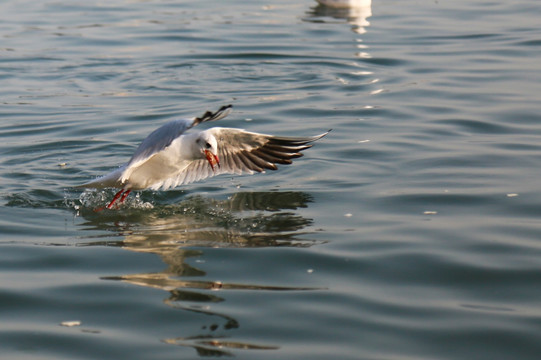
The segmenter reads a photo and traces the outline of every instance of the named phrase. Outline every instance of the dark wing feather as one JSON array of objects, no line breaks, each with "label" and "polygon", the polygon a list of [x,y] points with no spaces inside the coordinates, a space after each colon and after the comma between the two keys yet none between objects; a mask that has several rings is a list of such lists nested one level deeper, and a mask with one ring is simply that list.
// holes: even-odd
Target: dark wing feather
[{"label": "dark wing feather", "polygon": [[277,169],[276,164],[291,164],[293,159],[303,156],[302,151],[311,147],[311,143],[326,135],[328,132],[312,137],[280,137],[250,132],[238,129],[217,127],[207,130],[214,135],[218,143],[218,156],[221,166],[216,170],[216,174],[227,173],[231,173],[240,174],[246,172],[251,173]]},{"label": "dark wing feather", "polygon": [[230,113],[232,106],[231,104],[220,107],[216,112],[207,111],[200,117],[196,117],[192,126],[195,126],[202,122],[214,121],[219,120],[225,117]]},{"label": "dark wing feather", "polygon": [[236,174],[260,172],[267,170],[277,170],[276,164],[292,164],[292,159],[302,156],[301,151],[311,147],[311,143],[325,136],[328,132],[312,137],[277,137],[269,135],[248,132],[239,129],[215,127],[207,130],[215,137],[218,143],[218,157],[221,165],[213,171],[206,159],[195,160],[181,172],[161,186],[165,189],[200,180],[220,174]]},{"label": "dark wing feather", "polygon": [[250,132],[238,129],[216,127],[208,130],[217,139],[218,145],[218,156],[222,165],[215,173],[225,173],[262,172],[266,170],[277,170],[276,164],[291,164],[293,159],[303,156],[301,152],[311,147],[311,143],[326,135],[328,132],[312,137],[280,137]]}]

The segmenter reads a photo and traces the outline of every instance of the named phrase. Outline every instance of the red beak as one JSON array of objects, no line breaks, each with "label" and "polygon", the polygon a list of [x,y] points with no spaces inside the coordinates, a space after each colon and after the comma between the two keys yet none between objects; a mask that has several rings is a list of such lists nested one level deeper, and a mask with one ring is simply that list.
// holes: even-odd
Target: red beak
[{"label": "red beak", "polygon": [[205,155],[213,171],[215,171],[215,167],[217,166],[220,167],[220,165],[218,157],[214,154],[208,150],[204,150]]}]

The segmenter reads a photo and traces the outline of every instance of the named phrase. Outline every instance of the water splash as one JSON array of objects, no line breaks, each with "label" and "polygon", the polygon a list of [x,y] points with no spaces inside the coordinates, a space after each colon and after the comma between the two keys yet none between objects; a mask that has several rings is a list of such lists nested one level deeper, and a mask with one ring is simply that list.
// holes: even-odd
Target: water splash
[{"label": "water splash", "polygon": [[[115,191],[108,189],[86,189],[79,195],[78,199],[73,199],[70,193],[65,193],[64,200],[66,206],[76,211],[78,216],[81,210],[94,210],[103,207],[109,203],[114,195]],[[125,208],[130,209],[152,209],[155,207],[152,203],[142,200],[140,193],[136,193],[126,199],[123,203],[118,205],[119,209]]]}]

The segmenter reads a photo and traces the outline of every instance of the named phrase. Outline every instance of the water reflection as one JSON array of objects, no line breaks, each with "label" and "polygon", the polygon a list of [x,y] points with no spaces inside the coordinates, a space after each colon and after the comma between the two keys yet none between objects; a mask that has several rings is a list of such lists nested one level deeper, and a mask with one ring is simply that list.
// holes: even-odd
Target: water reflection
[{"label": "water reflection", "polygon": [[372,16],[371,0],[318,0],[317,6],[313,8],[308,13],[310,17],[309,21],[315,21],[329,22],[323,18],[341,19],[345,19],[348,23],[352,25],[352,30],[358,34],[362,34],[366,33],[366,28],[371,24],[367,19]]},{"label": "water reflection", "polygon": [[313,242],[298,238],[303,228],[313,221],[288,210],[306,207],[311,198],[308,194],[300,192],[239,192],[225,200],[217,200],[195,195],[177,204],[160,206],[152,209],[126,208],[119,211],[109,211],[103,214],[94,212],[95,204],[89,204],[86,209],[80,209],[79,214],[86,220],[80,226],[88,230],[106,230],[115,232],[124,237],[123,246],[135,251],[151,252],[163,254],[184,245],[192,247],[253,247],[276,246],[311,246]]},{"label": "water reflection", "polygon": [[[206,278],[205,261],[196,261],[203,256],[206,248],[244,248],[285,246],[290,247],[306,247],[314,245],[315,241],[305,239],[307,234],[301,231],[313,221],[296,214],[294,210],[305,206],[312,201],[308,194],[300,192],[239,192],[225,200],[210,199],[200,196],[191,197],[175,205],[157,206],[149,210],[134,210],[126,209],[104,213],[85,211],[81,213],[86,221],[81,225],[87,229],[104,229],[118,233],[123,239],[114,245],[133,251],[158,254],[167,267],[161,271],[104,277],[103,280],[123,281],[131,284],[165,290],[169,295],[163,302],[172,308],[210,316],[213,323],[197,329],[197,334],[163,339],[165,343],[192,347],[202,356],[231,355],[230,349],[252,349],[269,350],[279,348],[273,345],[236,342],[223,333],[240,327],[237,319],[213,309],[211,305],[226,301],[220,294],[221,290],[283,291],[298,290],[315,290],[314,288],[299,286],[274,286],[226,282]],[[95,241],[86,245],[98,245],[104,242]]]}]

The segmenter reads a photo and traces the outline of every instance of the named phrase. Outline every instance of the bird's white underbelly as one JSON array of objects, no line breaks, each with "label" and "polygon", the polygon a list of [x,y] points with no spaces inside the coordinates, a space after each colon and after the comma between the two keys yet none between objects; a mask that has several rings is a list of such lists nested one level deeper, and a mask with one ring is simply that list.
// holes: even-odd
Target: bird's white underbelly
[{"label": "bird's white underbelly", "polygon": [[170,156],[161,156],[161,154],[157,154],[147,161],[134,169],[133,170],[127,180],[127,183],[131,189],[137,190],[149,188],[158,189],[168,182],[177,177],[179,173],[183,171],[191,162],[186,160],[174,161]]}]

